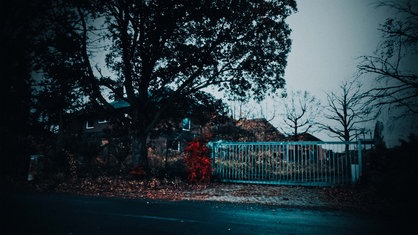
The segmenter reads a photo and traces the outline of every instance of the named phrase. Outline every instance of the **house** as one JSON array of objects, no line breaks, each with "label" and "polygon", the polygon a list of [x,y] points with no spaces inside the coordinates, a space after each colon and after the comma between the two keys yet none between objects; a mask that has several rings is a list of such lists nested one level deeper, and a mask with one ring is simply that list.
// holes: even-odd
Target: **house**
[{"label": "house", "polygon": [[[112,123],[111,121],[112,117],[107,114],[96,110],[92,111],[88,111],[83,115],[81,115],[82,121],[83,122],[82,131],[83,134],[91,134],[89,135],[100,133],[112,127]],[[123,100],[115,100],[115,101],[108,103],[116,110],[120,112],[124,112],[130,107],[129,103]]]},{"label": "house", "polygon": [[[213,135],[213,140],[215,141],[219,140],[237,142],[288,142],[295,141],[295,139],[293,136],[286,136],[282,133],[267,120],[265,118],[247,119],[243,119],[235,120],[231,118],[224,117],[222,121],[218,121],[215,126],[213,123],[210,129]],[[321,141],[320,139],[309,133],[297,134],[296,141]]]},{"label": "house", "polygon": [[225,123],[222,125],[217,127],[214,131],[218,134],[217,139],[220,139],[230,141],[253,142],[281,141],[285,140],[285,136],[279,131],[269,122],[264,118],[259,118],[255,119],[241,119],[237,121],[231,119],[230,121]]},{"label": "house", "polygon": [[233,118],[225,116],[218,116],[206,127],[207,131],[211,133],[211,141],[219,141],[217,140],[236,142],[255,142],[284,141],[285,137],[281,132],[276,129],[273,125],[264,118],[252,119],[244,119],[234,120]]},{"label": "house", "polygon": [[285,140],[285,135],[283,134],[279,131],[268,121],[264,118],[259,118],[255,119],[241,119],[236,122],[237,127],[250,133],[253,135],[253,139],[248,139],[245,141],[262,142],[274,141],[276,142]]},{"label": "house", "polygon": [[298,134],[296,137],[296,139],[294,136],[290,136],[286,138],[286,141],[322,141],[322,140],[316,137],[309,133],[301,133],[303,134]]},{"label": "house", "polygon": [[[83,164],[92,164],[100,166],[113,166],[121,164],[125,167],[129,167],[132,163],[131,154],[132,139],[131,138],[129,124],[125,122],[123,116],[129,115],[130,104],[122,98],[109,103],[114,108],[116,112],[107,112],[99,107],[87,107],[81,111],[67,115],[66,120],[60,127],[60,132],[66,135],[75,136],[72,141],[68,141],[72,148],[82,160]],[[147,140],[148,153],[150,165],[156,158],[160,163],[166,161],[171,156],[175,156],[182,152],[189,142],[202,133],[202,128],[198,121],[195,122],[192,118],[185,117],[180,122],[169,120],[166,122],[158,124],[154,131],[150,135]]]},{"label": "house", "polygon": [[[212,141],[220,140],[238,142],[276,142],[289,141],[291,140],[282,133],[267,120],[264,118],[235,120],[231,117],[219,115],[215,115],[210,118],[210,122],[203,126],[197,123],[191,118],[186,117],[179,123],[170,123],[170,130],[166,131],[156,131],[149,137],[147,141],[151,155],[158,156],[168,156],[169,152],[182,152],[189,142],[199,136],[210,136]],[[76,125],[73,124],[73,129],[78,130],[83,140],[93,146],[105,146],[111,144],[123,147],[124,151],[117,149],[113,152],[120,152],[122,156],[118,157],[119,161],[129,153],[131,142],[129,136],[129,129],[115,117],[108,113],[98,111],[98,109],[90,109],[91,111],[80,112],[75,121]],[[120,114],[127,113],[130,107],[129,103],[122,99],[118,99],[110,103]],[[319,139],[308,133],[298,135],[298,141],[320,141]]]}]

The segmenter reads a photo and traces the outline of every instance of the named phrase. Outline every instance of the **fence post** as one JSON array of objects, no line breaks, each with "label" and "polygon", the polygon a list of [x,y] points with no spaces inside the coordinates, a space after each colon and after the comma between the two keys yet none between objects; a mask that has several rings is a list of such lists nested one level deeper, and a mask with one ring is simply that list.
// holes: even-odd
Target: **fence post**
[{"label": "fence post", "polygon": [[212,170],[212,176],[215,170],[215,159],[216,155],[215,152],[216,146],[216,142],[208,142],[208,144],[207,144],[210,150],[211,154],[210,153],[211,158],[212,166],[211,164]]},{"label": "fence post", "polygon": [[357,145],[358,143],[358,156],[359,172],[359,176],[361,179],[362,175],[362,145],[361,147],[362,143],[360,139],[359,139]]}]

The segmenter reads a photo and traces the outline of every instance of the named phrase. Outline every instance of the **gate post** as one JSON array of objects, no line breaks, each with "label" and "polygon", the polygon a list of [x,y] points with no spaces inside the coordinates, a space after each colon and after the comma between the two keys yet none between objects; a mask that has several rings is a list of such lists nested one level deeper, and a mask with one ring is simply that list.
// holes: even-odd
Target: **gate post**
[{"label": "gate post", "polygon": [[210,153],[212,165],[211,164],[212,170],[212,177],[215,170],[215,156],[216,142],[208,142],[208,144],[207,144],[210,150]]},{"label": "gate post", "polygon": [[362,175],[362,145],[361,147],[362,143],[360,139],[358,139],[357,147],[358,149],[358,156],[359,172],[359,176],[361,179]]}]

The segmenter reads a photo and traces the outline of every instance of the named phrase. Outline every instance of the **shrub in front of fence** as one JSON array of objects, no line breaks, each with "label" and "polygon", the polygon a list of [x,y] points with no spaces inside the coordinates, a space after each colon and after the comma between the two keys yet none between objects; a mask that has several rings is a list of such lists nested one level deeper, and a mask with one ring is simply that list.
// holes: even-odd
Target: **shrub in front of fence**
[{"label": "shrub in front of fence", "polygon": [[186,154],[184,160],[187,168],[188,174],[188,181],[191,183],[205,183],[209,182],[211,178],[212,170],[210,155],[210,151],[205,142],[201,140],[196,140],[189,143],[185,150]]}]

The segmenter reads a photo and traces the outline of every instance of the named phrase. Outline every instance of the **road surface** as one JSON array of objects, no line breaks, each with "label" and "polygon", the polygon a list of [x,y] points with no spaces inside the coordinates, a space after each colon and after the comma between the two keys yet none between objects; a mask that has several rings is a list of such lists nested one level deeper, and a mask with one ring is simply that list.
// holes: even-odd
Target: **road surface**
[{"label": "road surface", "polygon": [[178,202],[95,197],[60,194],[14,193],[1,201],[6,204],[1,210],[2,216],[0,234],[141,234],[280,234],[366,234],[397,233],[401,231],[396,226],[392,226],[390,219],[382,218],[378,220],[369,216],[338,211],[316,210],[289,208],[283,208],[250,204],[240,204],[184,201]]}]

